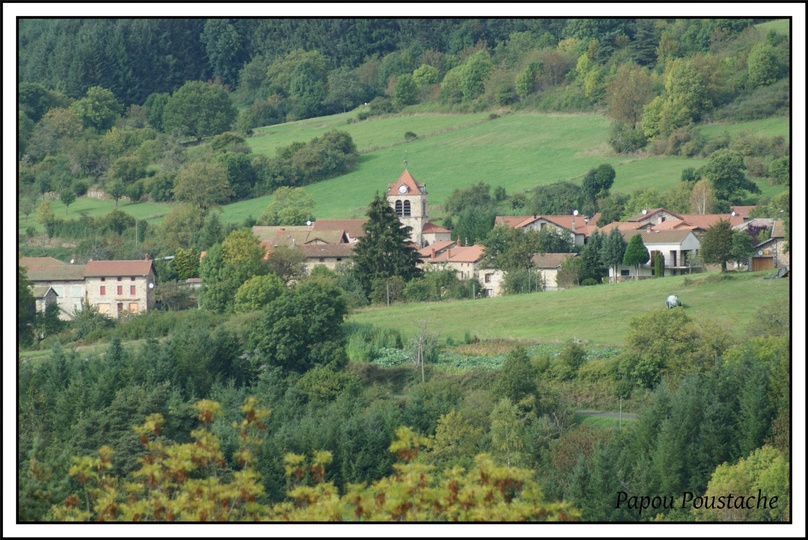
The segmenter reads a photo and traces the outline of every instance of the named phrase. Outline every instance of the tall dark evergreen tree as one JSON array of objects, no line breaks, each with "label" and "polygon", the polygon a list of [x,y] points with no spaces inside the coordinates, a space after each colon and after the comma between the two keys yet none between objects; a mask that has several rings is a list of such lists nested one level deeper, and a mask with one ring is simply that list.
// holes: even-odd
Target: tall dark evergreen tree
[{"label": "tall dark evergreen tree", "polygon": [[626,247],[626,243],[618,228],[613,228],[604,238],[603,245],[601,251],[601,260],[604,266],[612,269],[615,280],[617,276],[617,266],[622,262]]},{"label": "tall dark evergreen tree", "polygon": [[422,272],[417,265],[419,258],[418,253],[409,240],[411,227],[402,225],[384,197],[377,193],[367,212],[368,220],[363,226],[365,235],[355,247],[354,272],[368,294],[374,280],[397,276],[407,281],[421,276]]}]

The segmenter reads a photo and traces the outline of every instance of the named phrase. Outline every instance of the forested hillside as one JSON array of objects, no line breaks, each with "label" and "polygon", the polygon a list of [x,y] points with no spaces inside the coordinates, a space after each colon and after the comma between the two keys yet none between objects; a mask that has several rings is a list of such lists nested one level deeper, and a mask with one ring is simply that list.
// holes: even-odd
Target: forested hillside
[{"label": "forested hillside", "polygon": [[[664,269],[645,282],[609,284],[609,268],[625,260],[626,242],[595,233],[580,247],[547,229],[531,234],[494,227],[495,216],[574,215],[600,227],[655,207],[695,216],[754,206],[749,216],[776,219],[791,252],[791,27],[789,19],[549,19],[26,18],[18,20],[17,254],[69,262],[153,259],[155,309],[111,319],[87,303],[64,321],[51,309],[30,309],[49,292],[34,288],[27,265],[17,265],[17,509],[19,521],[593,521],[598,522],[787,521],[791,519],[791,295],[789,278],[763,281],[770,273],[727,271],[665,278]],[[430,223],[447,228],[458,243],[484,245],[491,267],[502,271],[506,298],[481,298],[481,282],[450,270],[425,271],[383,192],[406,168],[429,187]],[[301,250],[275,244],[268,255],[252,226],[311,228],[319,219],[367,218],[352,261],[306,271]],[[775,233],[775,225],[722,235],[711,261],[723,267],[749,259],[752,245]],[[546,292],[530,260],[535,253],[575,253],[558,272],[566,291]],[[728,495],[766,495],[766,506],[731,506]],[[663,308],[670,293],[682,293],[684,307]]]}]

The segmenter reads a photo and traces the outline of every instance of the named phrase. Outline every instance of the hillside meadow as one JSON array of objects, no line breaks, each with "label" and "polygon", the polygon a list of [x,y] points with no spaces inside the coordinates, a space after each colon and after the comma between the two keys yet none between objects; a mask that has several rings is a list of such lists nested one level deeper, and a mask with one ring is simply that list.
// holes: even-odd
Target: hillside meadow
[{"label": "hillside meadow", "polygon": [[[315,200],[315,218],[363,218],[366,206],[377,191],[382,192],[407,168],[418,181],[427,184],[433,220],[441,217],[440,206],[453,191],[480,182],[504,187],[509,194],[558,181],[580,182],[587,171],[603,163],[609,163],[615,168],[616,176],[612,191],[627,193],[648,186],[662,193],[680,181],[681,171],[688,167],[698,168],[706,163],[706,159],[671,156],[617,155],[608,146],[609,121],[605,116],[594,114],[544,114],[524,112],[506,113],[493,117],[488,112],[469,114],[421,113],[373,117],[361,122],[351,122],[361,108],[348,113],[259,128],[248,141],[254,153],[274,156],[277,149],[297,141],[308,141],[332,129],[344,130],[352,136],[360,153],[357,168],[348,174],[304,187]],[[700,128],[708,139],[726,132],[734,134],[747,130],[758,136],[789,135],[788,118],[775,118],[732,124],[713,124]],[[59,200],[50,200],[57,216],[70,219],[83,213],[93,217],[105,215],[115,207],[114,201],[79,197],[67,210]],[[270,195],[222,206],[222,220],[228,223],[240,223],[249,217],[258,218],[272,200]],[[148,202],[134,203],[121,200],[117,208],[137,218],[157,225],[171,209],[173,204]],[[18,230],[21,235],[30,227],[42,231],[34,212],[27,217],[18,214]],[[759,181],[763,197],[770,197],[788,188]],[[419,138],[406,142],[404,134],[414,132]]]},{"label": "hillside meadow", "polygon": [[762,279],[772,272],[750,272],[723,276],[714,273],[574,288],[569,290],[451,302],[406,304],[366,308],[352,315],[349,321],[396,329],[407,335],[414,335],[425,320],[431,331],[460,342],[468,334],[483,340],[504,338],[548,342],[563,342],[574,338],[594,344],[619,346],[623,344],[631,320],[641,314],[665,307],[665,298],[672,293],[678,295],[688,316],[698,321],[711,321],[727,329],[738,338],[745,336],[761,309],[767,306],[790,304],[790,279]]}]

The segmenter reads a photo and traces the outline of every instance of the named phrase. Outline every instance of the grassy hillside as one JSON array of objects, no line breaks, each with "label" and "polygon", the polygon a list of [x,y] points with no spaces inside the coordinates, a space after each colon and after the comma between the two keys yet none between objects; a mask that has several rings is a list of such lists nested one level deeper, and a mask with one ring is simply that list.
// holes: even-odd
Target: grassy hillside
[{"label": "grassy hillside", "polygon": [[[615,155],[607,144],[609,125],[607,117],[593,114],[556,114],[512,113],[489,121],[488,114],[421,114],[374,118],[351,124],[346,122],[355,112],[322,119],[316,119],[265,128],[265,135],[249,139],[254,151],[274,155],[277,148],[298,140],[309,140],[331,129],[339,129],[350,133],[362,153],[356,170],[346,175],[305,187],[316,201],[315,216],[319,218],[363,217],[365,206],[377,191],[382,191],[399,176],[405,165],[417,180],[426,183],[433,209],[442,203],[453,190],[481,181],[494,186],[502,185],[510,193],[561,180],[580,181],[588,170],[603,163],[613,164],[617,174],[612,190],[628,193],[643,187],[653,187],[662,192],[679,182],[681,171],[687,167],[701,167],[707,160],[676,157],[644,157]],[[708,138],[726,131],[749,130],[758,135],[788,135],[788,120],[784,118],[744,123],[737,128],[730,124],[709,126]],[[225,221],[238,222],[250,215],[257,217],[271,200],[271,195],[225,206],[223,217]],[[775,188],[768,194],[769,183],[761,182],[765,195],[781,192],[783,187]],[[412,142],[405,142],[404,135],[409,130],[420,137]]]},{"label": "grassy hillside", "polygon": [[563,341],[575,338],[602,345],[622,345],[632,317],[664,307],[668,294],[678,294],[688,315],[699,321],[711,320],[726,328],[739,337],[743,336],[761,308],[772,304],[785,305],[790,303],[790,279],[763,279],[769,272],[731,274],[727,280],[720,280],[720,274],[702,274],[578,288],[562,291],[441,303],[425,303],[368,308],[353,315],[350,321],[400,329],[404,334],[414,334],[422,321],[427,321],[433,331],[460,341],[467,332],[482,339],[504,338],[549,341]]},{"label": "grassy hillside", "polygon": [[[453,190],[483,181],[494,187],[503,185],[510,194],[561,180],[580,181],[588,170],[603,163],[613,164],[617,174],[612,191],[628,193],[643,187],[653,187],[662,193],[679,182],[681,171],[687,167],[701,167],[707,160],[675,157],[616,156],[607,144],[609,121],[605,116],[593,114],[544,114],[520,112],[489,119],[490,113],[456,114],[420,113],[371,118],[362,122],[347,123],[358,111],[347,113],[257,129],[257,136],[247,139],[254,152],[274,156],[276,149],[297,141],[308,141],[332,129],[340,129],[350,133],[361,153],[357,169],[346,175],[305,187],[316,201],[314,214],[318,218],[340,218],[361,217],[376,191],[384,191],[388,183],[395,181],[406,166],[417,180],[427,184],[434,217],[439,217],[439,206]],[[715,124],[701,128],[706,137],[747,130],[756,135],[789,135],[788,118],[730,124]],[[239,223],[249,216],[258,217],[271,201],[271,195],[222,206],[224,222]],[[159,223],[172,206],[167,204],[119,202],[119,208],[137,218]],[[71,205],[68,217],[84,212],[91,216],[105,215],[114,207],[114,202],[81,197]],[[27,218],[18,216],[18,229],[21,234],[29,227],[42,231],[34,212]],[[787,188],[760,181],[764,196],[771,196]],[[52,204],[57,215],[65,217],[65,208],[57,199]],[[416,140],[404,142],[407,131],[419,136]]]}]

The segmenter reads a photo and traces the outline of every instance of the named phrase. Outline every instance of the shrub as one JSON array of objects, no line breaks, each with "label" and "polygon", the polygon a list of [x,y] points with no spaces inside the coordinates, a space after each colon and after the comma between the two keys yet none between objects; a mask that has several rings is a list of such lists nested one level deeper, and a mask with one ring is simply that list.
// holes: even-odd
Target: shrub
[{"label": "shrub", "polygon": [[590,286],[599,284],[599,283],[596,279],[592,278],[585,278],[581,283],[582,286]]},{"label": "shrub", "polygon": [[409,141],[417,139],[418,135],[411,131],[407,131],[404,135],[405,140]]}]

